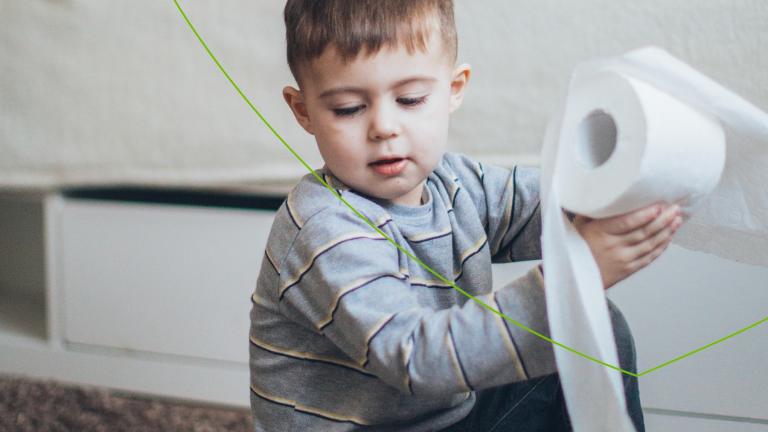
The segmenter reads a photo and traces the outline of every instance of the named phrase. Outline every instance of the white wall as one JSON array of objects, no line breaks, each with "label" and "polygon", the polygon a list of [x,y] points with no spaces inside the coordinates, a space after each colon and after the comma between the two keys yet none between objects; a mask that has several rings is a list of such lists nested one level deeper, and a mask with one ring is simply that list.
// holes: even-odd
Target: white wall
[{"label": "white wall", "polygon": [[[45,185],[89,181],[127,180],[141,182],[207,183],[237,180],[292,179],[305,172],[240,99],[199,46],[171,1],[102,2],[91,0],[57,2],[0,0],[0,187]],[[454,118],[451,137],[453,149],[504,164],[537,161],[544,125],[563,97],[570,73],[578,61],[615,54],[644,45],[656,43],[768,110],[768,3],[762,0],[610,1],[606,0],[556,1],[456,1],[460,42],[460,59],[475,66],[467,102]],[[284,58],[283,2],[270,0],[217,2],[204,0],[182,2],[193,22],[247,95],[297,151],[314,166],[321,164],[310,137],[297,127],[281,98],[280,89],[291,81]]]},{"label": "white wall", "polygon": [[573,1],[551,0],[519,0],[484,2],[458,1],[457,16],[461,39],[461,57],[475,65],[475,79],[465,107],[456,120],[453,136],[457,142],[475,142],[474,149],[492,152],[515,152],[538,154],[545,122],[562,101],[571,71],[581,60],[616,55],[631,49],[651,44],[660,46],[763,108],[768,110],[768,53],[765,49],[768,38],[768,2],[757,0],[689,0],[669,1],[587,0]]}]

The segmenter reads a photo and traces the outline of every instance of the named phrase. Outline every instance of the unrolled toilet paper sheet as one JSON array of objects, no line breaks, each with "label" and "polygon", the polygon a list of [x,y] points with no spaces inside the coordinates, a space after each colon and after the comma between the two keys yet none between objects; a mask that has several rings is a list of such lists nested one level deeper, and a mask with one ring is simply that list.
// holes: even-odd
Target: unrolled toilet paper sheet
[{"label": "unrolled toilet paper sheet", "polygon": [[[761,188],[768,179],[768,114],[661,50],[650,46],[616,58],[586,63],[577,68],[572,78],[566,103],[547,131],[543,149],[542,202],[544,207],[542,244],[551,338],[606,364],[619,366],[600,273],[588,246],[564,216],[561,207],[596,218],[625,213],[660,201],[681,203],[691,219],[677,234],[676,243],[686,247],[753,264],[768,265],[768,198]],[[610,432],[635,430],[627,414],[621,372],[557,347],[555,353],[569,413],[575,432]]]}]

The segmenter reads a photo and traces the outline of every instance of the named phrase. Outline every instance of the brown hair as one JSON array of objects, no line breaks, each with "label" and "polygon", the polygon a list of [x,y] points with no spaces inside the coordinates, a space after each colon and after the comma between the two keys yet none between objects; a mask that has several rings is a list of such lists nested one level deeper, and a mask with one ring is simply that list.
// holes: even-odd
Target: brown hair
[{"label": "brown hair", "polygon": [[344,62],[353,59],[364,49],[370,54],[374,54],[383,47],[392,47],[402,43],[410,54],[417,49],[425,52],[430,35],[437,25],[445,48],[454,62],[457,54],[457,40],[452,0],[288,0],[284,10],[286,30],[288,64],[296,80],[299,81],[299,67],[320,56],[328,45],[333,45]]}]

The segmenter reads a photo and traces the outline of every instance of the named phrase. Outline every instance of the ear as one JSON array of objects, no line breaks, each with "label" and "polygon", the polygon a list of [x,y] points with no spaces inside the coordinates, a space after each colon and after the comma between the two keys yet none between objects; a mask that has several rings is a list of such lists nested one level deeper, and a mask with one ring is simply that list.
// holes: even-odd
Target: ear
[{"label": "ear", "polygon": [[471,66],[468,64],[462,64],[456,68],[453,72],[451,83],[450,110],[451,114],[460,107],[463,100],[465,90],[471,75]]},{"label": "ear", "polygon": [[298,123],[310,134],[314,134],[311,122],[302,92],[294,87],[286,86],[283,90],[283,97],[293,113]]}]

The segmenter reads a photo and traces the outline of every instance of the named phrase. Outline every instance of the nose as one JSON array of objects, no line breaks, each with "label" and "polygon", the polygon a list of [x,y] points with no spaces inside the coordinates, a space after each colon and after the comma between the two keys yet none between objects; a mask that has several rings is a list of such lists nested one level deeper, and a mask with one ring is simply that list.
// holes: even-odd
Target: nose
[{"label": "nose", "polygon": [[385,141],[397,137],[400,133],[400,129],[395,110],[385,104],[378,104],[378,106],[372,107],[369,128],[369,138],[373,141]]}]

